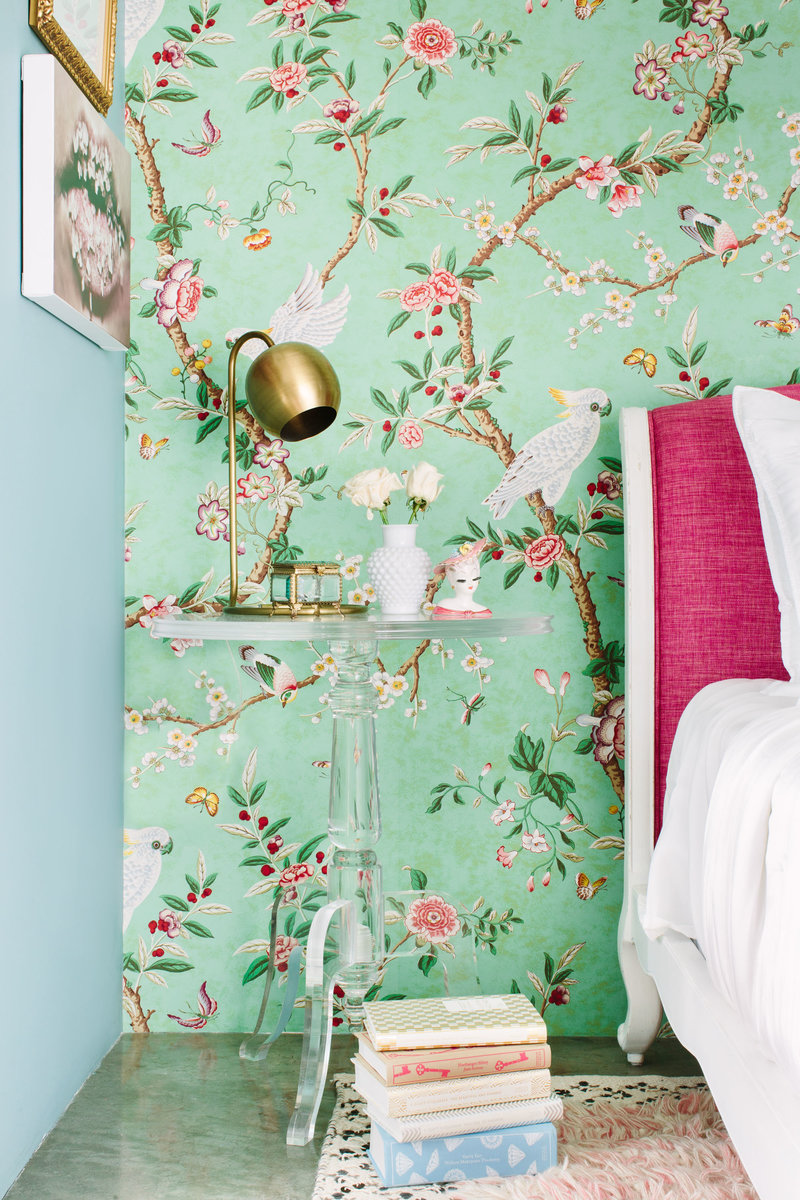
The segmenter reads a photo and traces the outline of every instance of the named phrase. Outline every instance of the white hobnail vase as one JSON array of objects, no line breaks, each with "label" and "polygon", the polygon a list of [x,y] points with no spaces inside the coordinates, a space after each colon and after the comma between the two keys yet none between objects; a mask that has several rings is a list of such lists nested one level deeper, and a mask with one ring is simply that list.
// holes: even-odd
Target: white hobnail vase
[{"label": "white hobnail vase", "polygon": [[376,593],[383,616],[419,616],[431,570],[431,560],[427,552],[416,544],[416,526],[412,524],[387,524],[382,526],[383,545],[372,552],[367,561],[368,578]]}]

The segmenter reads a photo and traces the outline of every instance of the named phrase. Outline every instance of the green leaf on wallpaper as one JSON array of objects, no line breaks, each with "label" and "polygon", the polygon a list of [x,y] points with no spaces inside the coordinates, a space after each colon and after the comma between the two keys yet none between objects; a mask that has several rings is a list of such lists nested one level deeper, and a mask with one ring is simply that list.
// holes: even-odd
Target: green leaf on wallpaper
[{"label": "green leaf on wallpaper", "polygon": [[371,224],[376,227],[387,236],[394,237],[404,237],[403,233],[399,226],[394,222],[382,217],[371,217]]},{"label": "green leaf on wallpaper", "polygon": [[172,25],[167,25],[165,29],[168,36],[173,39],[189,43],[193,42],[193,35],[181,27]]},{"label": "green leaf on wallpaper", "polygon": [[542,87],[542,91],[544,103],[548,105],[553,89],[552,79],[545,73],[543,73],[542,80],[543,80]]},{"label": "green leaf on wallpaper", "polygon": [[188,586],[181,594],[177,602],[178,606],[183,608],[193,603],[198,593],[204,585],[202,580]]},{"label": "green leaf on wallpaper", "polygon": [[620,458],[611,456],[600,456],[599,461],[609,470],[618,475],[620,475],[622,471],[622,464]]},{"label": "green leaf on wallpaper", "polygon": [[545,962],[544,970],[545,980],[549,983],[551,982],[554,972],[555,964],[553,959],[549,953],[545,952],[544,955],[544,964]]},{"label": "green leaf on wallpaper", "polygon": [[[194,22],[202,25],[206,19],[197,7],[190,5],[189,10]],[[212,16],[212,12],[207,15]]]},{"label": "green leaf on wallpaper", "polygon": [[551,590],[555,588],[559,580],[561,572],[556,564],[552,563],[547,569],[545,576],[545,581]]},{"label": "green leaf on wallpaper", "polygon": [[266,972],[269,964],[269,960],[267,956],[258,956],[247,968],[242,978],[242,986],[258,978]]},{"label": "green leaf on wallpaper", "polygon": [[708,345],[707,341],[701,343],[693,349],[690,358],[690,366],[694,367],[702,358],[706,351]]},{"label": "green leaf on wallpaper", "polygon": [[203,297],[208,298],[212,298],[218,295],[217,289],[210,285],[204,285],[202,289],[202,293]]},{"label": "green leaf on wallpaper", "polygon": [[139,972],[139,964],[132,954],[129,952],[123,956],[123,972],[128,971]]},{"label": "green leaf on wallpaper", "polygon": [[519,110],[513,99],[509,105],[509,122],[515,133],[519,135],[521,131],[521,118]]},{"label": "green leaf on wallpaper", "polygon": [[423,20],[426,12],[426,0],[410,0],[410,9],[412,14],[417,21]]},{"label": "green leaf on wallpaper", "polygon": [[452,303],[448,307],[449,315],[456,321],[461,320],[462,315],[460,307],[456,304]]},{"label": "green leaf on wallpaper", "polygon": [[419,891],[423,891],[427,888],[428,878],[425,872],[411,867],[410,872],[410,886],[412,890]]},{"label": "green leaf on wallpaper", "polygon": [[305,862],[308,857],[313,853],[322,842],[327,840],[327,833],[323,833],[312,838],[305,842],[298,852],[296,858],[298,862]]},{"label": "green leaf on wallpaper", "polygon": [[213,938],[214,934],[203,925],[192,920],[182,922],[182,928],[199,937],[204,938]]},{"label": "green leaf on wallpaper", "polygon": [[262,854],[247,857],[241,861],[239,865],[242,867],[259,867],[269,864],[269,858]]},{"label": "green leaf on wallpaper", "polygon": [[218,68],[216,63],[209,55],[197,50],[187,50],[186,57],[198,65],[203,67]]},{"label": "green leaf on wallpaper", "polygon": [[667,171],[682,172],[683,168],[682,164],[664,155],[654,155],[652,161]]},{"label": "green leaf on wallpaper", "polygon": [[186,89],[169,87],[159,93],[159,99],[163,101],[180,102],[187,102],[197,99],[197,93]]},{"label": "green leaf on wallpaper", "polygon": [[405,38],[405,30],[398,24],[391,21],[387,23],[388,30],[401,40]]},{"label": "green leaf on wallpaper", "polygon": [[556,858],[556,865],[563,880],[566,878],[566,870],[564,864],[560,858]]},{"label": "green leaf on wallpaper", "polygon": [[380,119],[381,115],[380,110],[376,110],[369,114],[364,116],[355,123],[350,131],[352,137],[358,136],[370,130]]},{"label": "green leaf on wallpaper", "polygon": [[786,386],[793,385],[797,384],[800,380],[800,367],[794,368],[794,370],[788,380]]},{"label": "green leaf on wallpaper", "polygon": [[210,417],[201,423],[195,438],[195,443],[197,444],[203,441],[222,424],[223,418],[221,415],[217,414]]},{"label": "green leaf on wallpaper", "polygon": [[397,128],[405,122],[406,118],[402,117],[393,117],[386,121],[375,129],[375,136],[379,136],[396,128]]},{"label": "green leaf on wallpaper", "polygon": [[208,407],[208,387],[205,380],[201,380],[198,384],[196,393],[197,403],[206,410]]},{"label": "green leaf on wallpaper", "polygon": [[161,898],[169,907],[178,911],[184,912],[188,911],[189,907],[188,903],[180,897],[172,895],[162,895]]},{"label": "green leaf on wallpaper", "polygon": [[688,363],[681,353],[672,347],[667,346],[666,351],[670,359],[678,366],[683,369],[688,369]]},{"label": "green leaf on wallpaper", "polygon": [[593,533],[597,533],[619,535],[623,533],[623,522],[618,519],[607,519],[603,520],[599,520],[588,527],[589,531]]},{"label": "green leaf on wallpaper", "polygon": [[125,97],[128,102],[140,103],[144,103],[144,96],[141,89],[138,84],[127,84],[125,90]]},{"label": "green leaf on wallpaper", "polygon": [[362,217],[366,217],[366,211],[363,204],[354,199],[347,197],[347,204],[352,211]]},{"label": "green leaf on wallpaper", "polygon": [[393,403],[387,399],[385,395],[377,388],[371,387],[370,392],[373,402],[383,411],[391,415],[396,415],[396,410]]},{"label": "green leaf on wallpaper", "polygon": [[432,954],[427,954],[420,957],[418,961],[418,967],[426,977],[428,976],[435,965],[437,961],[437,956]]},{"label": "green leaf on wallpaper", "polygon": [[[414,175],[405,175],[396,182],[390,193],[390,198],[394,198],[409,187],[413,181]],[[398,119],[404,122],[405,118]]]},{"label": "green leaf on wallpaper", "polygon": [[419,262],[406,264],[406,268],[426,277],[430,275],[431,270],[430,265]]},{"label": "green leaf on wallpaper", "polygon": [[519,986],[516,980],[512,978],[509,990],[510,994],[522,994]]},{"label": "green leaf on wallpaper", "polygon": [[525,568],[524,562],[513,564],[505,573],[503,583],[504,590],[508,589],[516,583]]},{"label": "green leaf on wallpaper", "polygon": [[255,90],[247,104],[245,111],[249,112],[263,104],[272,95],[273,90],[270,84],[265,84]]},{"label": "green leaf on wallpaper", "polygon": [[381,451],[384,455],[394,442],[397,430],[394,424],[390,429],[384,433],[381,444]]},{"label": "green leaf on wallpaper", "polygon": [[153,302],[148,302],[143,305],[139,311],[138,315],[144,318],[152,317],[157,312],[157,305]]},{"label": "green leaf on wallpaper", "polygon": [[709,398],[721,394],[729,387],[732,382],[732,377],[728,377],[717,382],[704,390],[703,394],[704,398]]},{"label": "green leaf on wallpaper", "polygon": [[[393,333],[410,319],[411,313],[407,311],[403,311],[395,316],[390,322],[387,328],[387,336]],[[429,273],[427,269],[425,273]]]},{"label": "green leaf on wallpaper", "polygon": [[628,143],[619,154],[614,157],[614,163],[618,168],[630,160],[639,148],[639,142]]},{"label": "green leaf on wallpaper", "polygon": [[513,754],[509,755],[509,764],[517,770],[527,773],[531,773],[537,769],[544,752],[544,742],[540,738],[535,744],[527,733],[521,730],[517,734]]},{"label": "green leaf on wallpaper", "polygon": [[148,968],[150,971],[174,973],[180,973],[194,969],[193,964],[183,961],[178,961],[163,959],[159,959]]},{"label": "green leaf on wallpaper", "polygon": [[537,166],[528,166],[523,168],[515,174],[511,181],[512,186],[519,182],[523,179],[537,176],[540,172],[540,168]]},{"label": "green leaf on wallpaper", "polygon": [[247,803],[244,796],[232,785],[228,785],[227,791],[229,797],[238,808],[246,807]]},{"label": "green leaf on wallpaper", "polygon": [[351,60],[345,71],[344,79],[345,85],[348,90],[352,90],[356,81],[356,71],[354,62]]},{"label": "green leaf on wallpaper", "polygon": [[407,360],[395,360],[400,367],[415,379],[423,379],[427,378],[427,374],[423,375],[423,374],[416,365]]},{"label": "green leaf on wallpaper", "polygon": [[492,405],[492,401],[486,397],[478,397],[462,405],[462,410],[473,410],[480,409],[484,410],[489,409]]},{"label": "green leaf on wallpaper", "polygon": [[428,66],[423,72],[420,78],[417,88],[418,92],[426,99],[436,85],[436,78],[435,73],[432,67]]},{"label": "green leaf on wallpaper", "polygon": [[437,812],[441,809],[442,803],[442,797],[438,795],[433,801],[426,810],[426,814],[432,814]]},{"label": "green leaf on wallpaper", "polygon": [[556,158],[549,163],[546,169],[548,173],[558,172],[564,170],[575,162],[575,158],[569,158],[564,157],[560,158]]},{"label": "green leaf on wallpaper", "polygon": [[152,228],[147,234],[147,240],[154,241],[162,240],[168,237],[171,232],[171,226],[166,223],[159,223]]}]

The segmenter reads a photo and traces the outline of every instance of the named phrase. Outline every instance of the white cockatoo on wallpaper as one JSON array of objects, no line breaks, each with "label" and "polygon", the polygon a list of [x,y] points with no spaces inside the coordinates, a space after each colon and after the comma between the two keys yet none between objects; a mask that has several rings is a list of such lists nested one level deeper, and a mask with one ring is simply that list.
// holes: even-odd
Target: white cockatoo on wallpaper
[{"label": "white cockatoo on wallpaper", "polygon": [[[264,331],[276,343],[295,341],[321,348],[332,343],[345,324],[350,297],[349,289],[346,285],[338,296],[323,304],[323,288],[319,272],[308,263],[303,277],[298,286],[286,301],[276,309]],[[243,344],[240,352],[254,360],[265,348],[264,343],[258,339],[253,339]],[[248,330],[246,326],[229,330],[225,337],[230,344]]]},{"label": "white cockatoo on wallpaper", "polygon": [[554,400],[565,408],[562,422],[542,430],[527,441],[518,452],[497,486],[483,502],[490,507],[496,520],[504,518],[519,498],[539,491],[545,506],[552,508],[564,493],[574,470],[588,455],[596,443],[600,428],[600,419],[611,412],[611,403],[605,393],[596,387],[572,391],[548,388]]},{"label": "white cockatoo on wallpaper", "polygon": [[123,932],[127,927],[135,909],[146,899],[157,883],[161,870],[163,855],[172,852],[173,843],[169,834],[164,828],[155,826],[138,829],[123,829]]},{"label": "white cockatoo on wallpaper", "polygon": [[124,8],[125,16],[125,66],[129,64],[135,52],[138,43],[149,31],[157,21],[163,9],[164,0],[126,0]]}]

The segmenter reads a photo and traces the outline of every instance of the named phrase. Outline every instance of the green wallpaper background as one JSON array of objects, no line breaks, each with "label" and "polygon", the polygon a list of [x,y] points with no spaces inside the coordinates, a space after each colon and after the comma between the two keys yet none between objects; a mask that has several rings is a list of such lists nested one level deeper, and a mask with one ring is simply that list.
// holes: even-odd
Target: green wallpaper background
[{"label": "green wallpaper background", "polygon": [[[508,642],[448,639],[417,654],[409,642],[383,645],[376,675],[386,891],[395,895],[384,994],[441,992],[444,966],[463,983],[474,941],[484,990],[519,988],[539,1006],[554,1034],[612,1034],[624,1012],[615,943],[620,894],[624,756],[622,517],[617,420],[623,405],[658,405],[726,391],[735,383],[778,385],[797,379],[795,191],[800,180],[800,122],[795,61],[796,5],[698,0],[499,3],[224,0],[170,1],[128,55],[126,127],[133,160],[133,344],[128,362],[125,1006],[131,1029],[247,1029],[256,1015],[265,960],[266,908],[283,871],[307,881],[282,908],[278,967],[324,897],[331,671],[324,644],[280,648],[297,686],[285,706],[243,674],[237,645],[173,646],[148,634],[149,619],[161,610],[214,611],[224,597],[227,566],[226,335],[245,328],[287,328],[278,312],[312,268],[326,308],[300,340],[320,340],[344,392],[338,421],[318,439],[281,448],[242,413],[236,447],[241,477],[256,476],[255,491],[239,508],[242,578],[261,579],[270,557],[341,557],[348,592],[364,591],[366,556],[380,541],[380,524],[337,493],[356,472],[384,465],[397,473],[425,460],[443,474],[443,492],[420,521],[417,538],[436,562],[465,540],[488,538],[480,599],[497,613],[552,612],[552,636]],[[613,410],[552,511],[521,499],[498,521],[482,503],[530,437],[566,422],[553,394],[593,388],[610,398]],[[456,934],[442,944],[408,914],[410,887],[444,899]]]}]

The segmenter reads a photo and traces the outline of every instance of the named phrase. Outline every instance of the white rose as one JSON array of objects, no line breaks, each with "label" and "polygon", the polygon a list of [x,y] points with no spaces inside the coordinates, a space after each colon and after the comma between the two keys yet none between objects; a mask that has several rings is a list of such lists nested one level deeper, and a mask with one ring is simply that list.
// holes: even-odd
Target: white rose
[{"label": "white rose", "polygon": [[390,493],[403,487],[397,475],[383,467],[362,471],[343,484],[342,493],[358,506],[364,506],[370,509],[383,509],[389,502]]},{"label": "white rose", "polygon": [[428,505],[438,497],[442,489],[439,483],[442,476],[431,464],[420,462],[408,471],[405,484],[407,496],[410,502],[422,506]]}]

